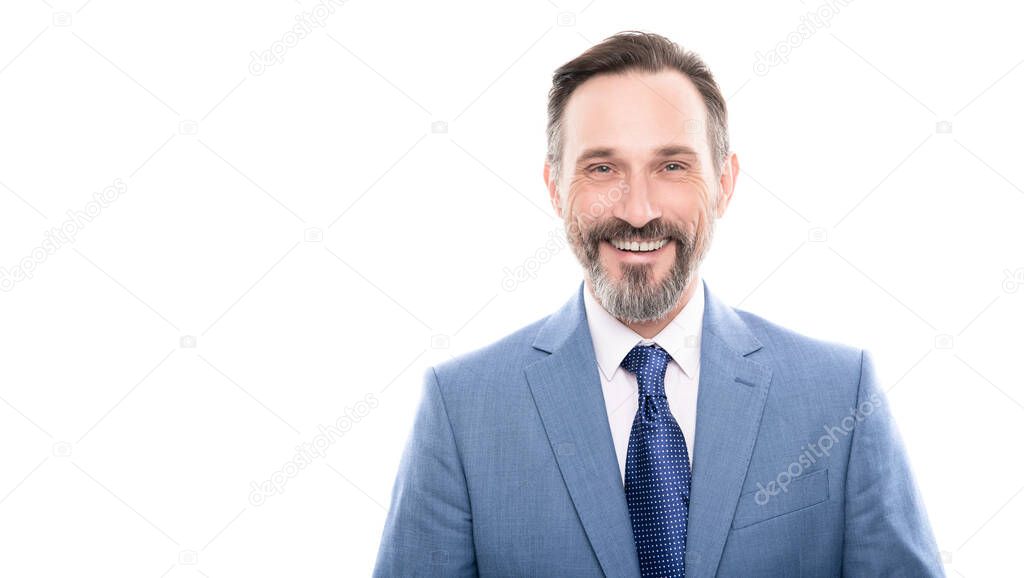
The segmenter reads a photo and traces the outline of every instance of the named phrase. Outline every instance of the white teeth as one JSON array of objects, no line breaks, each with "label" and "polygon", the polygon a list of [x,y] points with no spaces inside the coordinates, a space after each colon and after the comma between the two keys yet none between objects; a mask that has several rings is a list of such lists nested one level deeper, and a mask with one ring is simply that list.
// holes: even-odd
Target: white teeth
[{"label": "white teeth", "polygon": [[653,242],[646,242],[629,241],[621,239],[613,239],[609,242],[618,249],[639,252],[647,252],[659,249],[665,245],[668,241],[668,239],[663,239]]}]

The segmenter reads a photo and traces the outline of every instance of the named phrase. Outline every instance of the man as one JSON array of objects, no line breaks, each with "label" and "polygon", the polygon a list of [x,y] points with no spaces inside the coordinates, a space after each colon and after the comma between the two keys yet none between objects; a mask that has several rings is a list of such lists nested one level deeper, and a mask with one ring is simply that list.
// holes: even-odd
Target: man
[{"label": "man", "polygon": [[543,173],[554,209],[565,221],[568,240],[585,273],[585,280],[562,308],[490,345],[428,370],[421,402],[395,484],[374,574],[378,576],[903,576],[943,576],[936,545],[899,436],[867,351],[814,339],[720,302],[699,275],[699,266],[710,246],[714,225],[731,201],[739,168],[736,154],[729,152],[726,107],[717,84],[701,58],[658,35],[628,32],[612,36],[557,70],[549,97],[548,154]]}]

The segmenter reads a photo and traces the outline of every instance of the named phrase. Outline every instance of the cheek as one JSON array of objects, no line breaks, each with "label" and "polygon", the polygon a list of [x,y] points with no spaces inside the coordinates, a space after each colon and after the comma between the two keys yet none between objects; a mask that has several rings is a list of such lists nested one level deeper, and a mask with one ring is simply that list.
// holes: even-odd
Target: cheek
[{"label": "cheek", "polygon": [[570,218],[579,225],[584,226],[602,218],[609,212],[613,203],[617,201],[621,194],[615,194],[610,185],[600,185],[584,177],[577,177],[570,182],[568,190],[567,203],[569,210]]},{"label": "cheek", "polygon": [[586,196],[584,189],[583,184],[579,178],[573,178],[568,183],[566,187],[565,206],[570,218],[576,218],[580,211],[577,206],[581,198],[581,192],[584,200]]},{"label": "cheek", "polygon": [[698,173],[688,173],[672,183],[679,189],[685,192],[685,196],[688,202],[695,207],[707,207],[713,198],[711,185]]},{"label": "cheek", "polygon": [[705,180],[697,176],[680,178],[670,183],[661,197],[663,201],[662,208],[664,219],[674,223],[681,227],[697,246],[696,251],[701,251],[711,223],[709,209],[712,200],[711,191]]},{"label": "cheek", "polygon": [[694,227],[700,227],[705,220],[713,198],[711,189],[706,181],[698,175],[687,175],[662,184],[663,189],[659,197],[662,203],[662,209],[668,215],[675,215],[676,222],[685,223],[692,232]]},{"label": "cheek", "polygon": [[692,219],[694,222],[694,232],[695,236],[694,241],[697,246],[698,253],[707,249],[703,246],[708,240],[709,230],[715,217],[714,208],[711,203],[713,199],[709,191],[706,199],[701,201],[700,205],[693,208]]}]

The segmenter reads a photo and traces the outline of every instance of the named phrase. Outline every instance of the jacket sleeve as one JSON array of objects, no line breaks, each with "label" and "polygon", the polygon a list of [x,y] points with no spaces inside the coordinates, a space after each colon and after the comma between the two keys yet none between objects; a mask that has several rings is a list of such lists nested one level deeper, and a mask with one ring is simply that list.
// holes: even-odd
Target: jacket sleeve
[{"label": "jacket sleeve", "polygon": [[374,577],[413,576],[477,576],[473,539],[471,511],[466,480],[442,393],[434,369],[427,368],[421,398],[410,436],[406,443],[392,492],[391,503],[387,516],[373,574]]},{"label": "jacket sleeve", "polygon": [[845,488],[845,527],[843,561],[843,576],[945,576],[927,514],[911,471],[902,439],[889,409],[885,393],[880,389],[872,358],[867,351],[862,351],[856,414],[857,422],[853,430]]}]

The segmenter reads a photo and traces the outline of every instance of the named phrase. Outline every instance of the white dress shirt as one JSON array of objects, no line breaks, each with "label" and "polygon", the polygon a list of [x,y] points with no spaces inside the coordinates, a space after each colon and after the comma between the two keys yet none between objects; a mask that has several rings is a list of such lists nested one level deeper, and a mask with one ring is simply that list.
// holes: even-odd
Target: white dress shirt
[{"label": "white dress shirt", "polygon": [[672,359],[666,368],[665,389],[670,410],[683,432],[691,465],[693,459],[704,299],[703,283],[695,272],[696,290],[689,301],[673,320],[652,339],[645,339],[607,312],[593,296],[588,285],[584,291],[584,301],[588,324],[599,369],[610,427],[623,483],[629,439],[635,415],[638,409],[638,385],[635,376],[620,366],[627,353],[638,344],[648,345],[656,343],[668,352]]}]

